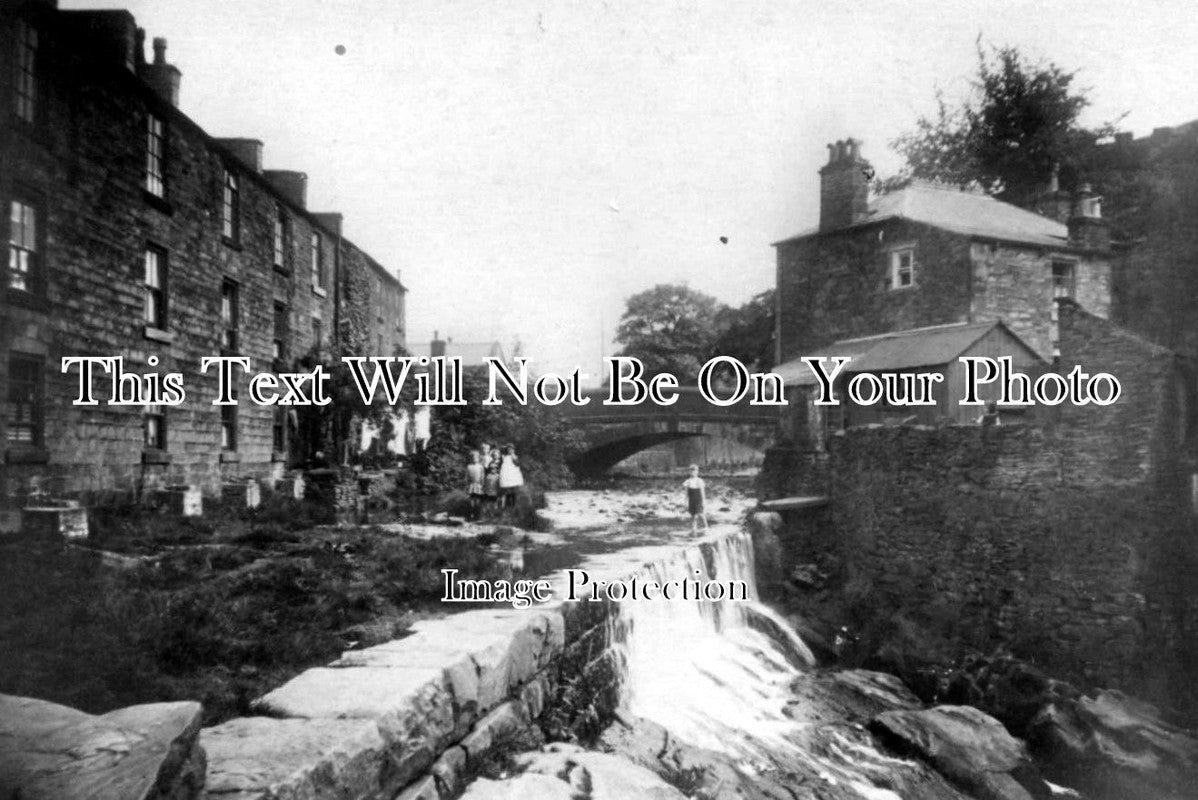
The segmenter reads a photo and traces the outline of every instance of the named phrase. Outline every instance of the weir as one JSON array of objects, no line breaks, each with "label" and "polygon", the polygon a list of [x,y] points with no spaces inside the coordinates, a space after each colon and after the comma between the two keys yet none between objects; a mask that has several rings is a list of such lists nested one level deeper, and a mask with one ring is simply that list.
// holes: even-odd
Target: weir
[{"label": "weir", "polygon": [[745,581],[748,601],[566,601],[565,572],[553,576],[554,601],[524,610],[488,607],[414,624],[411,636],[366,649],[350,651],[328,666],[309,670],[254,702],[255,716],[234,719],[201,732],[201,743],[208,755],[208,795],[241,800],[294,796],[442,800],[460,793],[465,780],[497,753],[535,742],[534,728],[570,708],[586,707],[600,724],[619,708],[622,718],[642,718],[657,723],[690,744],[727,756],[751,771],[766,773],[802,764],[849,796],[888,800],[898,795],[877,788],[863,775],[895,762],[843,733],[825,734],[814,749],[811,727],[791,697],[790,684],[815,662],[809,650],[782,618],[757,601],[752,538],[747,532],[726,524],[703,539],[625,549],[586,558],[580,566],[596,580],[664,581],[689,578]]}]

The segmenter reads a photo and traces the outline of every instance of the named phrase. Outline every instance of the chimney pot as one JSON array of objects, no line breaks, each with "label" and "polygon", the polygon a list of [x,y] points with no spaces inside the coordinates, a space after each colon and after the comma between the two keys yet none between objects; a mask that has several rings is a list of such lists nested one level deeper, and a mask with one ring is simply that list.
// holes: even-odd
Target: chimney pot
[{"label": "chimney pot", "polygon": [[820,231],[828,231],[846,227],[865,217],[868,213],[869,182],[866,177],[870,164],[861,156],[859,140],[850,138],[828,145],[831,156],[829,163],[820,169]]},{"label": "chimney pot", "polygon": [[155,37],[153,40],[154,60],[153,64],[161,66],[166,64],[166,60],[167,40],[163,37]]}]

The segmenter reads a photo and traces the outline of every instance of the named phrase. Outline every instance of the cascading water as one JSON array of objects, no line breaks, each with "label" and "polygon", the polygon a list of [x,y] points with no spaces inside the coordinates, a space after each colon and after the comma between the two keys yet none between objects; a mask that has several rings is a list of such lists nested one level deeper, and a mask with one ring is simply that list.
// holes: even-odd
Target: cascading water
[{"label": "cascading water", "polygon": [[664,559],[645,566],[639,575],[643,581],[692,580],[745,581],[749,601],[674,600],[621,603],[609,621],[612,646],[621,667],[621,704],[631,715],[653,721],[687,743],[728,756],[745,772],[789,771],[800,762],[826,782],[868,800],[898,800],[899,795],[878,786],[873,777],[898,763],[859,738],[833,733],[817,740],[807,732],[817,721],[804,719],[790,688],[793,681],[815,663],[810,651],[784,619],[757,600],[752,539],[743,531],[682,549]]}]

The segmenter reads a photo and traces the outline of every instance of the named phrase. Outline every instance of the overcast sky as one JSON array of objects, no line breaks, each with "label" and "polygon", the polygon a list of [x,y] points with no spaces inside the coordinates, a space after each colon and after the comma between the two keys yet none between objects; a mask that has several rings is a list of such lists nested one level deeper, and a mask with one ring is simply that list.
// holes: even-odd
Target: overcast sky
[{"label": "overcast sky", "polygon": [[1137,134],[1198,118],[1198,18],[1188,0],[863,2],[751,0],[690,2],[503,0],[471,3],[433,0],[61,0],[62,8],[128,7],[150,37],[168,38],[168,59],[182,70],[181,109],[214,135],[263,139],[265,167],[306,171],[310,209],[344,213],[346,235],[400,275],[408,288],[409,349],[423,355],[434,328],[460,341],[521,339],[536,368],[597,370],[602,338],[610,338],[628,295],[662,282],[683,282],[735,305],[774,284],[774,241],[817,223],[819,167],[826,158],[825,143],[850,136],[865,140],[864,153],[885,176],[900,166],[887,143],[932,109],[934,88],[962,97],[975,66],[975,40],[1010,45],[1078,72],[1093,101],[1085,121],[1093,125],[1128,112],[1123,127]]}]

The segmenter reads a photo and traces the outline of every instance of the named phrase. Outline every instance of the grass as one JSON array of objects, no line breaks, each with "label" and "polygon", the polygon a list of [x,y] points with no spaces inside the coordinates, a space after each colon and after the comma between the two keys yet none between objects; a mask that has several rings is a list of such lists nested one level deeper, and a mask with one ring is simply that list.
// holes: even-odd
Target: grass
[{"label": "grass", "polygon": [[106,564],[99,551],[9,544],[0,557],[0,692],[39,697],[97,713],[133,703],[186,699],[203,701],[207,725],[248,711],[250,701],[308,667],[329,662],[345,650],[396,638],[416,619],[442,613],[440,568],[453,567],[469,578],[503,578],[505,569],[480,541],[470,538],[413,539],[372,528],[313,528],[309,509],[270,504],[254,513],[199,521],[171,519],[151,514],[111,513],[97,525],[97,547],[143,556],[142,563],[119,569]]}]

